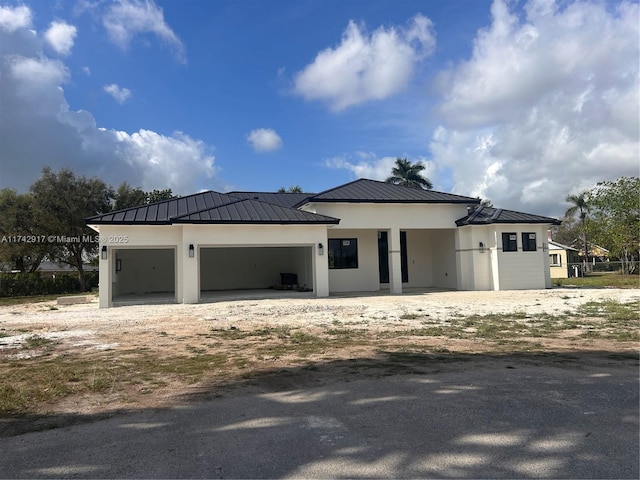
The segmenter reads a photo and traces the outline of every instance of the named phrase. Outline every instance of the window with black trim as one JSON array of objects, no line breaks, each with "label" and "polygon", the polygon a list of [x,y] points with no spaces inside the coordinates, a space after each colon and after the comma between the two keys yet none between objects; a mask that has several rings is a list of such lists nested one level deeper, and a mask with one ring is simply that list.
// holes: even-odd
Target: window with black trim
[{"label": "window with black trim", "polygon": [[510,233],[502,233],[502,240],[503,252],[513,252],[517,251],[517,234],[509,232]]},{"label": "window with black trim", "polygon": [[550,265],[553,266],[562,266],[562,262],[560,254],[550,254]]},{"label": "window with black trim", "polygon": [[328,239],[328,255],[329,269],[341,269],[358,268],[357,239],[353,238],[349,239]]},{"label": "window with black trim", "polygon": [[536,233],[523,232],[522,235],[522,247],[523,251],[536,251]]}]

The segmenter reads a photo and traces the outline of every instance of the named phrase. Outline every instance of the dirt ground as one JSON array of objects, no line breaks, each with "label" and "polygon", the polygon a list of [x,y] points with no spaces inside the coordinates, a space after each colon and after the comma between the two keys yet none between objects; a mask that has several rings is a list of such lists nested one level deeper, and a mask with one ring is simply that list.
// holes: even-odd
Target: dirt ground
[{"label": "dirt ground", "polygon": [[[276,371],[280,369],[331,363],[342,366],[344,360],[388,358],[389,352],[460,355],[509,353],[515,346],[521,352],[638,352],[638,342],[617,340],[604,336],[586,337],[580,327],[560,329],[553,334],[523,335],[514,340],[504,333],[494,337],[467,335],[480,327],[472,322],[452,335],[446,332],[457,320],[477,316],[498,316],[500,321],[513,316],[514,322],[525,322],[533,318],[553,318],[577,315],[578,310],[591,302],[615,301],[624,304],[640,302],[640,291],[636,289],[560,289],[483,292],[433,291],[400,295],[334,296],[327,298],[285,298],[223,301],[191,305],[140,305],[100,309],[97,303],[59,306],[55,301],[0,307],[0,359],[18,369],[20,362],[72,358],[149,370],[151,380],[133,382],[131,374],[118,373],[119,379],[109,388],[60,397],[33,407],[36,412],[89,414],[124,408],[142,408],[175,405],[186,395],[253,375],[258,371]],[[209,363],[196,374],[180,373],[183,366],[176,363],[175,375],[153,370],[150,365],[126,361],[143,357],[152,361],[202,358]],[[152,378],[162,375],[162,382]]]}]

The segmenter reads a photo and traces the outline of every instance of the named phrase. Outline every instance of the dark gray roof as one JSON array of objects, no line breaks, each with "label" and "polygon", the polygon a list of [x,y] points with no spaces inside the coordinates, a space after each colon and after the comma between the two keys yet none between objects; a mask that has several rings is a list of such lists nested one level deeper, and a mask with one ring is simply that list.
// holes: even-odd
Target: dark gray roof
[{"label": "dark gray roof", "polygon": [[481,199],[434,191],[413,188],[367,179],[359,179],[312,196],[300,203],[325,202],[370,203],[442,203],[465,204],[479,204]]},{"label": "dark gray roof", "polygon": [[310,193],[289,193],[281,192],[283,193],[265,192],[245,192],[233,191],[226,194],[241,199],[252,199],[280,206],[292,208],[305,200],[309,197],[316,194]]},{"label": "dark gray roof", "polygon": [[236,202],[178,217],[174,219],[174,223],[234,224],[339,224],[339,219],[323,215],[303,211],[251,199],[237,200]]},{"label": "dark gray roof", "polygon": [[138,207],[134,207],[91,217],[86,220],[87,224],[152,225],[157,225],[179,223],[197,223],[220,224],[243,223],[262,224],[338,224],[339,220],[331,217],[305,212],[290,208],[253,200],[243,200],[234,196],[208,191],[188,196],[176,198]]},{"label": "dark gray roof", "polygon": [[510,210],[499,209],[483,206],[476,209],[468,215],[456,221],[456,226],[475,225],[482,225],[500,223],[508,224],[523,223],[538,223],[545,224],[560,225],[560,221],[554,218],[524,213]]}]

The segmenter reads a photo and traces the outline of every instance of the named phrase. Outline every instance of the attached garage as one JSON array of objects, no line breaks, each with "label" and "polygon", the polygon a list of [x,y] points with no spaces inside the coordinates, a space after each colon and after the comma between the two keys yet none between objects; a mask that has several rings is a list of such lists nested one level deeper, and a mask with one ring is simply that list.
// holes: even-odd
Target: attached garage
[{"label": "attached garage", "polygon": [[200,288],[201,294],[208,292],[231,290],[265,289],[296,285],[299,289],[314,290],[313,255],[313,250],[311,246],[286,246],[234,247],[201,247],[199,252],[200,264]]},{"label": "attached garage", "polygon": [[113,303],[147,303],[155,301],[165,302],[170,301],[176,301],[176,257],[175,248],[122,248],[113,250],[114,259],[113,266],[112,287]]}]

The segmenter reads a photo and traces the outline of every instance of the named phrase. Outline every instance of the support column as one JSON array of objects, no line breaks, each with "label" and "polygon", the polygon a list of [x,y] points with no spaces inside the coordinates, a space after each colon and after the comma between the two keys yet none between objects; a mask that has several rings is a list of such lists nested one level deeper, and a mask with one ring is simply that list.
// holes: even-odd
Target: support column
[{"label": "support column", "polygon": [[402,282],[401,259],[401,253],[400,232],[399,228],[392,228],[388,234],[389,262],[389,277],[390,293],[395,294],[402,294]]},{"label": "support column", "polygon": [[[182,247],[182,252],[179,252],[179,261],[182,261],[182,281],[183,303],[188,304],[198,303],[199,301],[199,254],[200,253],[197,245],[189,243],[184,243]],[[190,257],[190,251],[193,251],[193,257]],[[190,248],[191,244],[193,246],[192,250]]]},{"label": "support column", "polygon": [[[312,250],[314,257],[314,288],[316,297],[329,297],[329,275],[327,255],[328,249],[328,239],[325,237],[323,241],[313,247]],[[320,247],[322,244],[322,250]]]},{"label": "support column", "polygon": [[[115,251],[110,247],[100,244],[99,249],[99,308],[108,308],[112,306],[112,284],[111,286],[113,272],[115,263]],[[102,252],[103,247],[107,248],[106,259],[102,259]]]}]

